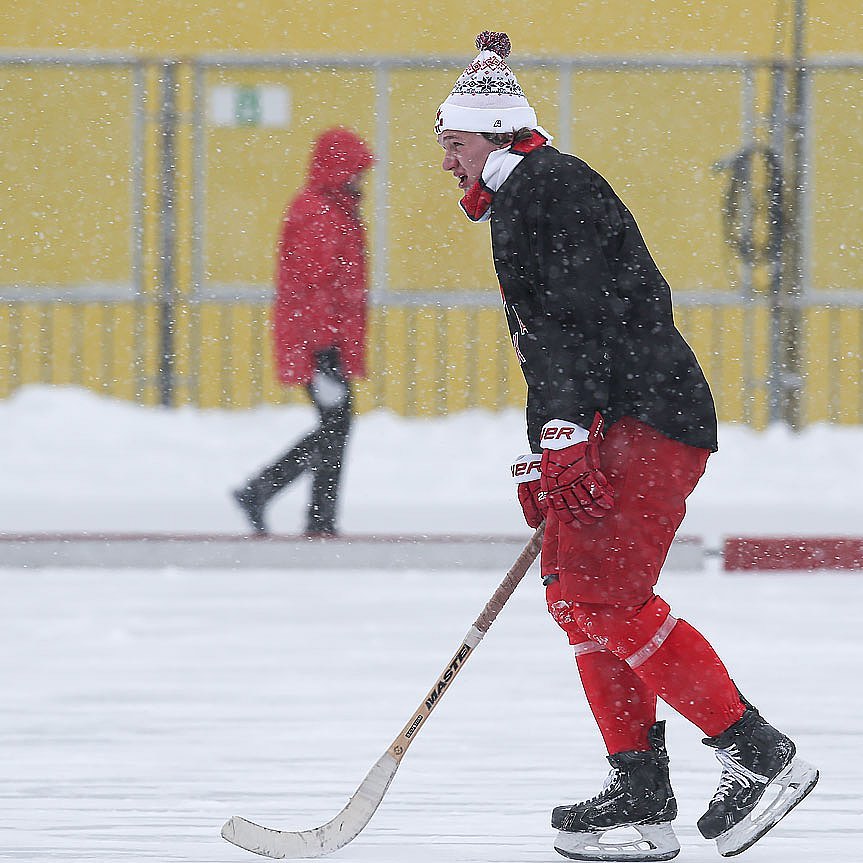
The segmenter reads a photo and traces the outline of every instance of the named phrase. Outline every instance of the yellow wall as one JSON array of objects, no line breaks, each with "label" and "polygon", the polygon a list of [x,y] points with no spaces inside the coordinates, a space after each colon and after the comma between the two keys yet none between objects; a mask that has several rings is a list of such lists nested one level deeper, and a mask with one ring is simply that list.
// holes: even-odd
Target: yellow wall
[{"label": "yellow wall", "polygon": [[[473,38],[481,29],[507,30],[518,54],[549,55],[604,54],[740,54],[768,57],[778,44],[787,48],[794,0],[720,2],[713,0],[542,0],[521,4],[489,0],[424,0],[418,3],[401,0],[301,0],[241,2],[205,2],[194,0],[57,0],[43,5],[16,0],[0,5],[0,47],[23,49],[84,49],[152,55],[187,55],[226,51],[265,53],[366,54],[464,56],[473,52]],[[863,21],[858,0],[808,0],[808,40],[812,53],[853,53],[863,44]]]},{"label": "yellow wall", "polygon": [[[0,204],[8,221],[0,232],[0,262],[14,262],[18,277],[27,280],[28,274],[18,269],[27,262],[39,262],[37,282],[123,282],[131,265],[129,244],[125,229],[129,224],[129,169],[127,155],[131,148],[128,79],[106,69],[77,72],[47,68],[34,75],[0,65],[0,120],[5,131],[1,154],[3,195],[8,205]],[[9,281],[12,274],[6,269],[0,281]],[[79,216],[86,211],[87,221]]]}]

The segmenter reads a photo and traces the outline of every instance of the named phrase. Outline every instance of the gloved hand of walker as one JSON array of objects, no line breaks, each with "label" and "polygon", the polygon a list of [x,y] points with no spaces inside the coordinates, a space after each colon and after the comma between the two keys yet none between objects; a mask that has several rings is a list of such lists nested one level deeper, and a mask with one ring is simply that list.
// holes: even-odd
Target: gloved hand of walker
[{"label": "gloved hand of walker", "polygon": [[540,441],[543,451],[541,470],[541,490],[546,493],[548,502],[563,523],[571,524],[576,521],[590,525],[608,513],[614,506],[614,493],[607,479],[600,469],[599,444],[603,436],[603,418],[597,413],[589,431],[574,423],[561,420],[551,420],[543,426]]},{"label": "gloved hand of walker", "polygon": [[537,528],[546,516],[548,505],[545,495],[541,490],[540,473],[542,454],[530,453],[518,457],[511,467],[512,476],[517,485],[518,498],[527,524],[532,528]]}]

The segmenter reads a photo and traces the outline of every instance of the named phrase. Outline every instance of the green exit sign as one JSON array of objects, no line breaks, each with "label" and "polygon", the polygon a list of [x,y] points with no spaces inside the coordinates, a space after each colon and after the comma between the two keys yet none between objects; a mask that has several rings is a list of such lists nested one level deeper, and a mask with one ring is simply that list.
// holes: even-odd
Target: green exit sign
[{"label": "green exit sign", "polygon": [[218,85],[210,88],[208,92],[208,119],[211,124],[217,126],[244,127],[286,127],[290,125],[291,105],[290,92],[286,87],[275,85]]}]

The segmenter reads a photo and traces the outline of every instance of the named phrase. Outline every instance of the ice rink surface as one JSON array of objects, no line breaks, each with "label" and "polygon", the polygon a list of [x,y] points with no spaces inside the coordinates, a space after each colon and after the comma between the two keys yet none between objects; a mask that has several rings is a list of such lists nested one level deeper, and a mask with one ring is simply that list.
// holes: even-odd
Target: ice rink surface
[{"label": "ice rink surface", "polygon": [[[16,570],[0,570],[3,603],[0,630],[2,776],[1,859],[24,861],[250,861],[261,859],[228,844],[218,836],[222,822],[234,813],[273,827],[309,828],[334,816],[423,699],[504,573],[499,571],[441,572],[363,572]],[[412,746],[378,812],[357,840],[330,858],[344,862],[512,863],[563,860],[552,850],[551,807],[598,792],[607,772],[600,738],[585,705],[571,653],[546,612],[535,568],[526,578]],[[863,697],[861,693],[863,580],[855,574],[731,575],[712,571],[666,573],[659,591],[713,642],[740,687],[769,720],[793,736],[802,755],[820,768],[823,777],[811,797],[739,860],[799,863],[859,860],[863,846]],[[678,860],[693,863],[722,860],[694,826],[718,781],[719,767],[695,728],[662,705],[660,718],[667,718],[672,777],[681,811],[675,825],[682,847]]]}]

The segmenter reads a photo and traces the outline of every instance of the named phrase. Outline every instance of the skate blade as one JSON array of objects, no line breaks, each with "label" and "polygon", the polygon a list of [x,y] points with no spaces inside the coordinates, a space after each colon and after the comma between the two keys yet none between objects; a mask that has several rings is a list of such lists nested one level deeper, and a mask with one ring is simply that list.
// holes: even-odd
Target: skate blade
[{"label": "skate blade", "polygon": [[[614,837],[615,831],[591,832],[576,832],[560,831],[554,843],[554,849],[560,854],[568,859],[584,861],[664,861],[673,859],[680,852],[680,845],[670,823],[648,825],[632,825],[632,829],[638,832],[640,838],[618,839]],[[612,837],[605,841],[601,841],[608,836]]]},{"label": "skate blade", "polygon": [[809,794],[815,786],[819,778],[819,772],[815,767],[800,759],[794,759],[788,767],[774,779],[765,792],[765,796],[773,792],[775,796],[758,814],[754,815],[758,808],[733,827],[716,838],[717,850],[722,857],[735,856],[745,851],[761,838],[781,820]]}]

